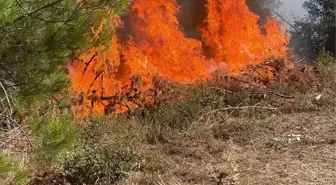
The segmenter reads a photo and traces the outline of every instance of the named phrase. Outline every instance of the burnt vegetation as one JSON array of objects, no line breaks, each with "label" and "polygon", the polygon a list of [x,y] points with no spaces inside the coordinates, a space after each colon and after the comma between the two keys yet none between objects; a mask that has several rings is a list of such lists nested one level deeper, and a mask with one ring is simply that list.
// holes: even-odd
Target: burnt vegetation
[{"label": "burnt vegetation", "polygon": [[[271,58],[257,65],[251,65],[236,76],[217,71],[208,80],[200,80],[194,84],[179,84],[158,75],[151,78],[151,85],[145,84],[143,76],[133,75],[129,83],[113,94],[106,94],[103,80],[114,68],[108,63],[104,64],[105,68],[95,72],[95,76],[89,84],[100,83],[99,88],[90,87],[85,91],[74,93],[69,90],[69,83],[63,67],[68,60],[80,60],[78,56],[87,49],[110,41],[103,39],[114,33],[114,28],[104,28],[101,39],[94,43],[86,41],[92,25],[98,26],[109,14],[108,8],[121,15],[126,11],[130,1],[92,1],[88,0],[78,1],[57,0],[53,1],[0,1],[0,36],[3,40],[0,51],[0,184],[57,185],[153,184],[158,185],[201,184],[233,185],[238,184],[335,184],[335,170],[336,98],[335,53],[330,38],[335,28],[333,10],[322,8],[336,6],[330,1],[308,0],[305,4],[310,16],[306,18],[314,22],[296,22],[299,29],[292,35],[299,36],[295,42],[296,55],[286,59]],[[94,53],[84,64],[83,77],[87,73],[99,53]],[[250,9],[261,15],[270,14],[265,8],[256,7],[255,1],[250,1]],[[199,38],[192,23],[185,22],[185,29],[189,28],[188,37]],[[93,114],[92,109],[102,105],[102,115]],[[205,1],[200,0],[194,5],[197,10],[201,9],[197,3],[204,5]],[[182,8],[192,2],[179,0]],[[87,116],[78,118],[78,114],[87,110]],[[303,40],[313,45],[299,45]],[[264,4],[275,2],[264,0]]]}]

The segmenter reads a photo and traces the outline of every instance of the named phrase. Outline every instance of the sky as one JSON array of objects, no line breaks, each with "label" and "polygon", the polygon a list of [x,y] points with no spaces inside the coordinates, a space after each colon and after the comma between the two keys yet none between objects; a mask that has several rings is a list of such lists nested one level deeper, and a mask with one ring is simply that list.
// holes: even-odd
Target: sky
[{"label": "sky", "polygon": [[293,19],[295,17],[302,17],[304,16],[306,12],[303,8],[302,5],[305,0],[280,0],[282,1],[284,6],[283,7],[282,12],[286,18],[291,19]]}]

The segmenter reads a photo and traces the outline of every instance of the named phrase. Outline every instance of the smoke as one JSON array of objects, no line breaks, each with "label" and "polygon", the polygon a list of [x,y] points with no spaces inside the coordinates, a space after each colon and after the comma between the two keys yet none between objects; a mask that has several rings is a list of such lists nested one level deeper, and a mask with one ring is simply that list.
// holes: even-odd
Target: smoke
[{"label": "smoke", "polygon": [[246,0],[246,3],[250,10],[251,11],[256,14],[260,16],[260,18],[258,22],[259,25],[264,25],[266,22],[268,17],[271,17],[271,13],[270,9],[266,7],[266,3],[271,0]]},{"label": "smoke", "polygon": [[[204,22],[206,18],[207,14],[206,5],[208,0],[176,0],[177,3],[180,9],[178,16],[178,20],[181,27],[187,37],[196,39],[201,40],[201,35],[198,29]],[[260,16],[258,23],[262,27],[266,22],[268,17],[271,17],[271,11],[267,7],[278,0],[246,0],[247,5],[252,12]],[[128,40],[129,36],[137,36],[141,35],[131,27],[129,20],[133,20],[133,22],[136,18],[136,11],[128,14],[122,18],[124,25],[122,30],[118,31],[120,41],[124,41]],[[136,1],[138,0],[133,0],[133,2]]]},{"label": "smoke", "polygon": [[201,40],[201,36],[198,30],[198,28],[204,21],[207,15],[206,8],[205,8],[207,0],[177,0],[177,2],[180,7],[180,12],[178,18],[180,25],[184,31],[186,35],[186,36],[197,39]]},{"label": "smoke", "polygon": [[[192,38],[201,39],[201,36],[198,30],[198,27],[203,24],[206,18],[207,14],[206,8],[207,0],[176,0],[180,7],[179,22],[184,31],[187,36]],[[271,16],[271,12],[268,7],[276,4],[277,0],[246,0],[246,4],[252,12],[260,16],[258,23],[261,27],[267,22],[267,18]]]}]

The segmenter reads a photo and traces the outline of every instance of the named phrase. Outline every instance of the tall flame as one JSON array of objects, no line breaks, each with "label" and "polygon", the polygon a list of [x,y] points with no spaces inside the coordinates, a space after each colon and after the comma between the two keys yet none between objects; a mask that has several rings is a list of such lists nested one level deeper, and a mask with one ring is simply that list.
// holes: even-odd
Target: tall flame
[{"label": "tall flame", "polygon": [[[208,14],[203,24],[198,26],[202,40],[188,38],[181,27],[178,20],[179,8],[176,0],[134,0],[125,19],[125,23],[113,37],[111,41],[111,46],[106,52],[103,48],[93,48],[79,59],[68,65],[69,75],[75,92],[81,92],[88,97],[92,95],[92,90],[99,96],[111,96],[122,93],[125,87],[133,85],[132,77],[137,74],[142,80],[137,85],[142,91],[151,87],[153,76],[159,75],[177,83],[193,83],[199,79],[206,79],[210,77],[212,72],[219,69],[232,74],[238,73],[249,65],[256,65],[271,57],[282,58],[286,56],[286,47],[288,40],[284,30],[275,19],[269,18],[263,26],[258,24],[259,16],[251,12],[246,4],[245,0],[208,0],[206,6]],[[90,111],[101,113],[107,104],[101,101],[95,106],[86,103],[87,108],[83,108],[82,114],[86,115]]]},{"label": "tall flame", "polygon": [[208,15],[205,25],[201,29],[204,42],[208,47],[210,57],[212,57],[218,62],[225,62],[230,72],[234,73],[238,72],[246,67],[246,65],[257,64],[271,57],[282,58],[286,56],[286,46],[288,42],[288,39],[283,28],[278,28],[278,22],[274,19],[269,18],[266,24],[262,26],[258,25],[259,16],[251,12],[246,4],[245,0],[209,0],[207,5]]},{"label": "tall flame", "polygon": [[206,77],[210,74],[207,71],[207,66],[209,65],[202,54],[202,44],[200,41],[186,37],[179,25],[177,17],[179,10],[175,0],[158,0],[144,1],[138,0],[133,3],[130,11],[130,15],[127,20],[130,24],[130,28],[133,34],[127,45],[127,50],[124,51],[126,61],[130,62],[130,67],[135,73],[139,73],[141,75],[145,75],[150,72],[150,76],[156,73],[171,80],[182,83],[191,83],[200,78]]}]

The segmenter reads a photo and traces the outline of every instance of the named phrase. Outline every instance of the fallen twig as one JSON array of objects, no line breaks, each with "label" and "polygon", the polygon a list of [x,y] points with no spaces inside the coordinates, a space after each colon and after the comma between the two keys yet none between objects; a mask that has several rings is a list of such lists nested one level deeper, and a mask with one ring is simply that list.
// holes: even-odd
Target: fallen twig
[{"label": "fallen twig", "polygon": [[288,99],[295,99],[295,97],[293,96],[289,96],[278,93],[273,91],[269,91],[269,93],[273,94],[280,97]]},{"label": "fallen twig", "polygon": [[12,114],[13,113],[13,109],[11,105],[11,103],[7,92],[1,81],[0,80],[0,85],[2,88],[5,94],[8,104],[8,105],[10,109],[10,113]]},{"label": "fallen twig", "polygon": [[20,124],[19,125],[16,121],[9,117],[5,115],[1,115],[2,117],[6,119],[18,128],[19,128],[19,129],[23,135],[27,138],[28,143],[32,146],[34,146],[32,141],[30,140],[29,136],[23,129]]},{"label": "fallen twig", "polygon": [[304,57],[295,63],[299,63],[306,59],[306,56]]},{"label": "fallen twig", "polygon": [[6,145],[13,140],[22,133],[18,133],[13,136],[7,139],[6,141],[2,142],[1,143],[0,148],[1,148]]},{"label": "fallen twig", "polygon": [[280,108],[273,107],[269,107],[259,106],[253,105],[255,106],[251,106],[235,107],[228,107],[212,110],[202,115],[202,116],[210,114],[217,112],[231,110],[237,110],[252,109],[258,109],[273,110],[277,110]]}]

